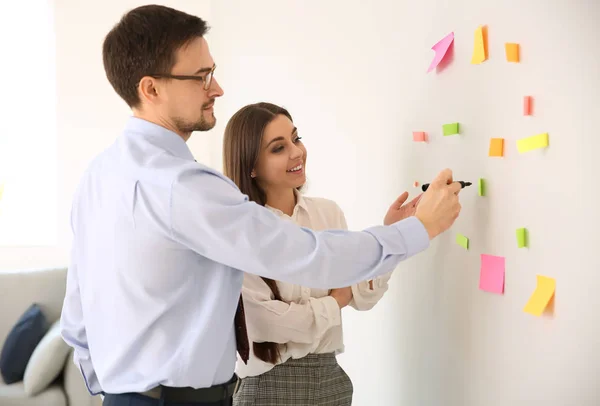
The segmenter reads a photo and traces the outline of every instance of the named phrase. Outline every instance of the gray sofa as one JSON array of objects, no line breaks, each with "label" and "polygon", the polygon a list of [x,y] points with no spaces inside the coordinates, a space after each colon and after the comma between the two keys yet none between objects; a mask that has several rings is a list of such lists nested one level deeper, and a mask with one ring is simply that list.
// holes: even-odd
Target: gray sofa
[{"label": "gray sofa", "polygon": [[[0,348],[2,348],[5,339],[16,322],[26,309],[33,303],[39,304],[50,323],[54,322],[59,319],[65,292],[66,276],[66,268],[24,271],[0,272]],[[61,376],[52,384],[41,392],[34,396],[28,396],[24,388],[23,382],[7,385],[3,383],[0,376],[0,406],[99,406],[103,403],[99,396],[91,396],[88,392],[79,370],[74,364],[71,351],[66,358]]]}]

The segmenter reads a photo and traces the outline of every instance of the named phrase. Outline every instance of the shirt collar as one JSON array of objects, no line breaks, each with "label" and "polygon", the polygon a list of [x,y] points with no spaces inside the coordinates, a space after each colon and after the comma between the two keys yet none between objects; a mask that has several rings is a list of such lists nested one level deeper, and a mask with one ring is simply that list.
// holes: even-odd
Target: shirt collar
[{"label": "shirt collar", "polygon": [[[308,211],[306,204],[306,202],[301,192],[300,192],[296,189],[294,189],[294,193],[296,198],[296,204],[295,206],[291,217],[294,217],[297,213],[300,208],[304,210],[304,211]],[[281,210],[274,208],[266,204],[265,207],[276,213],[280,215],[284,214]]]},{"label": "shirt collar", "polygon": [[151,140],[156,145],[163,148],[178,157],[185,159],[194,160],[193,154],[192,154],[183,138],[176,133],[159,125],[143,119],[135,117],[130,117],[125,126],[125,134],[135,134],[136,137],[141,136]]}]

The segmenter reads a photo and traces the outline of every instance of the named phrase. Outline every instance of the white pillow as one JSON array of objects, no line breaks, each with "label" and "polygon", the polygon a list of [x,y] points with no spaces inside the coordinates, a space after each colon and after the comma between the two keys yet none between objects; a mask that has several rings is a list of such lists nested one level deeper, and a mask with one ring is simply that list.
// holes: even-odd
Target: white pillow
[{"label": "white pillow", "polygon": [[60,320],[57,320],[52,326],[36,347],[27,365],[25,372],[23,381],[25,393],[29,396],[34,396],[48,387],[59,375],[62,371],[67,357],[70,351],[70,347],[63,340],[60,333]]}]

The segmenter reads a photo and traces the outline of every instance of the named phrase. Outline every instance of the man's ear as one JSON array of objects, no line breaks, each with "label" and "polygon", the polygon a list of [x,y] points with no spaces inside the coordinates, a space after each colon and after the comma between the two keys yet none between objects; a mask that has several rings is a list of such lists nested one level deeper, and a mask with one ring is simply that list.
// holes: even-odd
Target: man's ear
[{"label": "man's ear", "polygon": [[158,82],[156,79],[149,76],[144,76],[141,80],[138,86],[138,91],[142,100],[151,104],[155,104],[160,94],[160,87]]}]

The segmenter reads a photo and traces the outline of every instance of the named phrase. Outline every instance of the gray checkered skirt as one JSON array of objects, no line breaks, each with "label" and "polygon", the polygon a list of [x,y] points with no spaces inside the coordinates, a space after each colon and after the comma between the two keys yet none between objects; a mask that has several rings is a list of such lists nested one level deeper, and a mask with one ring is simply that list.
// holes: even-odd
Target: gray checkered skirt
[{"label": "gray checkered skirt", "polygon": [[351,406],[353,387],[350,379],[338,363],[333,353],[326,354],[310,354],[300,359],[291,359],[282,364],[277,365],[269,371],[261,375],[242,379],[238,390],[233,399],[233,406]]}]

